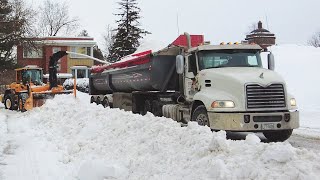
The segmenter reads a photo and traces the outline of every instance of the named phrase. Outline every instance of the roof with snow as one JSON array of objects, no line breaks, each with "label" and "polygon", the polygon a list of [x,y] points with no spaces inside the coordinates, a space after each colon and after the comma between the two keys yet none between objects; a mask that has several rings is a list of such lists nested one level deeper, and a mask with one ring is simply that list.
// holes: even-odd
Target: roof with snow
[{"label": "roof with snow", "polygon": [[41,43],[46,45],[50,45],[67,46],[86,46],[90,47],[95,45],[97,44],[92,37],[64,37],[48,36],[50,37],[45,37],[37,38],[33,39],[38,43]]}]

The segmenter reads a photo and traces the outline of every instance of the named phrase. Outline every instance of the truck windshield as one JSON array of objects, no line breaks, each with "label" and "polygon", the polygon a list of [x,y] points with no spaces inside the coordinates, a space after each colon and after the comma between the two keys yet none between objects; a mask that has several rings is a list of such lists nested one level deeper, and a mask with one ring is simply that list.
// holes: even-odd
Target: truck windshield
[{"label": "truck windshield", "polygon": [[262,67],[261,59],[260,57],[260,53],[258,52],[251,52],[240,50],[232,50],[226,51],[228,50],[224,51],[200,51],[199,54],[199,66],[200,70],[205,69],[213,68],[230,67]]},{"label": "truck windshield", "polygon": [[23,83],[29,82],[31,78],[31,82],[35,84],[36,85],[40,85],[42,83],[41,72],[40,70],[32,70],[28,69],[30,70],[24,70],[22,73],[22,77]]}]

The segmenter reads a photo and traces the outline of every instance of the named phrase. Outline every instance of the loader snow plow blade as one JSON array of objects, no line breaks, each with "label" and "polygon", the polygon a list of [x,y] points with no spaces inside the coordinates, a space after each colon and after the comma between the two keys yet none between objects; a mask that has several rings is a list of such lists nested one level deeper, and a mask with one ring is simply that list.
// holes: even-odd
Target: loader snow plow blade
[{"label": "loader snow plow blade", "polygon": [[44,92],[37,92],[31,93],[31,95],[26,99],[26,103],[24,104],[24,108],[27,112],[28,111],[35,107],[39,107],[43,105],[47,99],[53,99],[55,95],[60,94],[69,94],[73,93],[73,90],[64,90],[66,91],[50,92],[52,91]]}]

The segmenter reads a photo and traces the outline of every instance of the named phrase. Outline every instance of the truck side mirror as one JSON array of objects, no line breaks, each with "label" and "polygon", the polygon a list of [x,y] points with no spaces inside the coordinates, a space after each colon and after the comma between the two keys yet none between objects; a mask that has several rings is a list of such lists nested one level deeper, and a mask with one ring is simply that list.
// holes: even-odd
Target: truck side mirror
[{"label": "truck side mirror", "polygon": [[268,69],[273,70],[275,69],[274,55],[270,52],[268,55]]},{"label": "truck side mirror", "polygon": [[183,74],[184,70],[184,57],[181,55],[177,55],[176,58],[176,70],[177,74]]}]

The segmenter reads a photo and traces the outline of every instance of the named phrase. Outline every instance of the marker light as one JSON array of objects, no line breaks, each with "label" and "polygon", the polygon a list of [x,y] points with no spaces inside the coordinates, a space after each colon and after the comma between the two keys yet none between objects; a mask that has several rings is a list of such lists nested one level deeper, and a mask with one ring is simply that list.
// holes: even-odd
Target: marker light
[{"label": "marker light", "polygon": [[295,98],[291,98],[290,101],[291,106],[296,106],[297,105],[296,102]]}]

